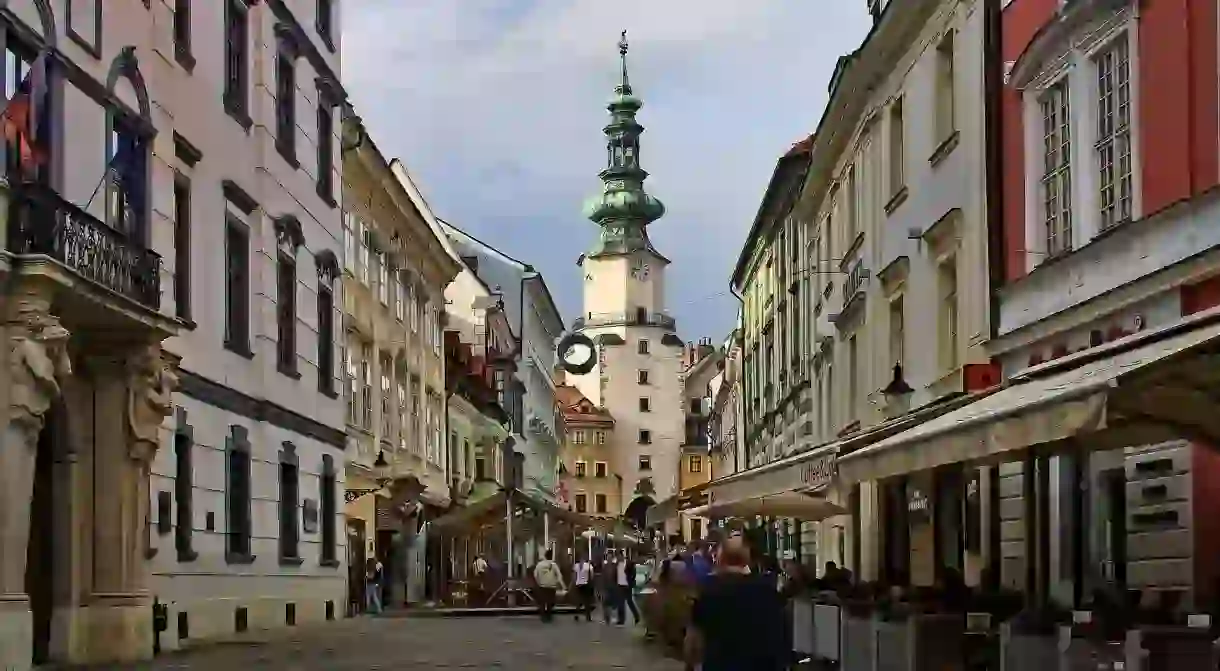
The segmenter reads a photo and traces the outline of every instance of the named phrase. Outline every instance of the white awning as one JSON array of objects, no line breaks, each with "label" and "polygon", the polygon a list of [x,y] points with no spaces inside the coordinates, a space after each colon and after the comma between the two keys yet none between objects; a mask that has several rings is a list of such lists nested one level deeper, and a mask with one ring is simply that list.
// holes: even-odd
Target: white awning
[{"label": "white awning", "polygon": [[688,514],[711,518],[768,516],[792,518],[812,522],[847,513],[846,509],[825,497],[825,489],[817,493],[787,492],[720,503],[716,502],[688,511]]},{"label": "white awning", "polygon": [[980,394],[973,403],[838,458],[839,479],[844,484],[883,479],[954,463],[1003,459],[1007,453],[1075,438],[1074,444],[1094,449],[1143,444],[1197,435],[1220,439],[1220,416],[1205,389],[1220,387],[1220,362],[1214,349],[1220,334],[1219,314],[1210,315],[1155,332],[1144,333],[1072,356],[1066,361],[1043,364],[1012,380],[1009,386],[988,394]]}]

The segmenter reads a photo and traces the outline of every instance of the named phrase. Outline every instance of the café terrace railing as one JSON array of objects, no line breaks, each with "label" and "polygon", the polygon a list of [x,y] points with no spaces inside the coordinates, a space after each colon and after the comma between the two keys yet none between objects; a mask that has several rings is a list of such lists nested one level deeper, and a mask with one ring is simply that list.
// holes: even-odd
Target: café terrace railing
[{"label": "caf\u00e9 terrace railing", "polygon": [[52,189],[38,184],[23,184],[13,188],[10,204],[7,249],[14,255],[44,255],[56,260],[83,278],[113,291],[154,310],[159,309],[161,257],[77,206],[68,202]]}]

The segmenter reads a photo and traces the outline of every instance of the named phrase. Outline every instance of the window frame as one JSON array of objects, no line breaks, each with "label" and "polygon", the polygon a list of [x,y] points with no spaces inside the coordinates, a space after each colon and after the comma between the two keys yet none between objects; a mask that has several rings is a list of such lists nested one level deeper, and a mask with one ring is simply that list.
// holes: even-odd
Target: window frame
[{"label": "window frame", "polygon": [[640,472],[647,472],[649,473],[653,471],[652,464],[651,455],[647,454],[637,455],[637,470]]},{"label": "window frame", "polygon": [[175,170],[173,187],[174,203],[174,286],[175,316],[190,323],[192,314],[191,293],[191,238],[192,208],[193,204],[190,178]]},{"label": "window frame", "polygon": [[277,334],[276,347],[278,372],[290,377],[300,378],[297,366],[297,286],[298,280],[296,259],[282,249],[277,252],[276,275],[277,294],[276,299],[276,314]]},{"label": "window frame", "polygon": [[[251,332],[250,323],[250,293],[251,289],[250,266],[250,228],[244,221],[231,213],[227,213],[225,228],[225,306],[224,345],[226,349],[247,358],[253,358],[250,343]],[[240,276],[235,277],[235,271],[240,271]]]},{"label": "window frame", "polygon": [[249,22],[249,7],[246,0],[225,0],[224,27],[224,76],[222,98],[224,108],[227,114],[233,118],[244,128],[248,130],[252,124],[250,116],[250,104],[251,32]]},{"label": "window frame", "polygon": [[300,553],[301,535],[300,492],[300,467],[293,443],[285,441],[280,452],[279,467],[279,558],[281,564],[298,564],[303,563]]}]

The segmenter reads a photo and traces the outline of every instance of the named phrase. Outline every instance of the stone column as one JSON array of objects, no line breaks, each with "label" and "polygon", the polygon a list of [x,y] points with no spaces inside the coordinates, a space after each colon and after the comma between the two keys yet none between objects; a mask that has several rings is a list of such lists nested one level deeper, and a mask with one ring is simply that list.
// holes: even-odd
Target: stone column
[{"label": "stone column", "polygon": [[161,424],[172,411],[172,395],[178,384],[176,362],[165,359],[159,345],[144,346],[122,359],[100,363],[96,385],[95,477],[93,579],[86,619],[88,657],[92,663],[125,662],[149,658],[152,654],[151,598],[147,590],[146,546],[149,504],[149,470],[159,445]]},{"label": "stone column", "polygon": [[69,334],[50,311],[51,290],[19,284],[11,295],[0,304],[5,309],[3,331],[6,338],[3,351],[4,388],[2,395],[8,401],[0,410],[4,415],[0,430],[0,669],[26,669],[30,666],[33,640],[32,619],[25,587],[25,576],[31,505],[38,440],[47,412],[60,393],[60,382],[72,373],[67,348]]}]

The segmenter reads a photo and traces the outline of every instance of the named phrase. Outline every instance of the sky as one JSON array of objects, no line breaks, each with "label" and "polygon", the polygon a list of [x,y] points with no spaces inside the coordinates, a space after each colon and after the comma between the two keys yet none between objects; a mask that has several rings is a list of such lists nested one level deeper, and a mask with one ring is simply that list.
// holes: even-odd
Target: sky
[{"label": "sky", "polygon": [[649,228],[655,247],[673,262],[666,271],[667,312],[677,318],[680,335],[691,342],[708,336],[719,344],[732,328],[739,304],[729,291],[729,279],[778,157],[817,127],[836,59],[858,47],[870,26],[865,0],[361,0],[343,3],[343,79],[358,113],[383,154],[402,159],[436,215],[542,272],[567,325],[581,314],[582,273],[574,264],[596,239],[597,227],[581,214],[585,199],[600,192],[599,171],[604,167],[606,108],[619,72],[617,44],[621,30],[628,29],[630,79],[636,94],[645,102],[638,119],[646,129],[641,141],[642,166],[651,174],[645,188],[665,203],[668,214]]}]

